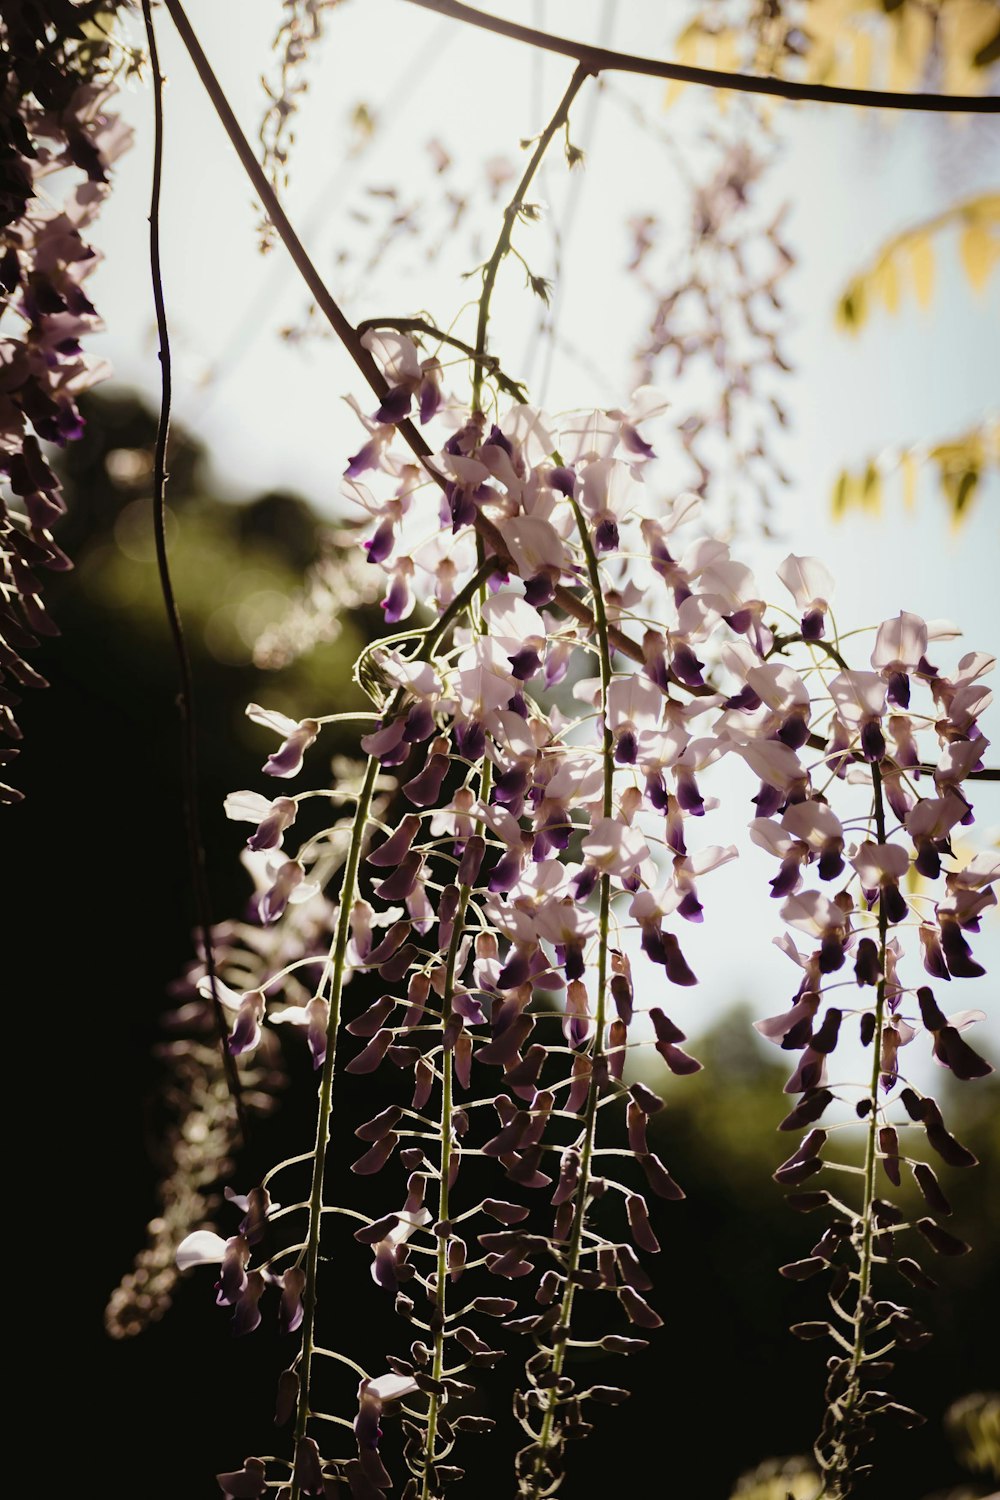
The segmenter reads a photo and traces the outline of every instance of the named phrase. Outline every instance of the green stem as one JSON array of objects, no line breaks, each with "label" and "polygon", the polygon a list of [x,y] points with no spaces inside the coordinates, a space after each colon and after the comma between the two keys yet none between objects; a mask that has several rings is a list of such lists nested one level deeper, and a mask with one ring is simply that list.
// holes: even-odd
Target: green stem
[{"label": "green stem", "polygon": [[849,671],[848,664],[839,651],[823,639],[808,639],[799,633],[793,633],[786,636],[775,635],[772,646],[764,656],[764,661],[776,654],[783,654],[786,648],[792,644],[800,643],[820,651],[833,661],[844,671]]},{"label": "green stem", "polygon": [[[453,1075],[453,1051],[445,1048],[442,1055],[442,1095],[438,1223],[447,1222],[450,1216],[449,1196],[452,1153]],[[445,1354],[445,1323],[447,1307],[448,1252],[451,1235],[438,1239],[435,1295],[436,1321],[432,1370],[433,1380],[440,1381],[443,1375]],[[456,969],[472,887],[462,884],[447,956],[443,1004],[443,1026],[447,1028],[451,1015],[457,975]],[[430,1500],[440,1401],[437,1393],[431,1393],[429,1401],[421,1500]],[[479,799],[485,801],[489,795],[493,769],[489,760],[484,760],[480,777]],[[483,824],[477,822],[477,833],[481,831]]]},{"label": "green stem", "polygon": [[493,253],[485,267],[482,294],[480,298],[474,359],[472,405],[474,410],[479,409],[482,387],[482,369],[487,360],[487,330],[492,296],[500,264],[510,250],[513,227],[525,201],[525,195],[555,134],[568,121],[568,112],[576,95],[592,71],[587,65],[580,63],[575,70],[566,91],[550,121],[538,138],[535,149],[510,202],[504,212],[503,226]]},{"label": "green stem", "polygon": [[[575,1206],[566,1261],[566,1279],[558,1322],[555,1329],[552,1373],[558,1381],[563,1369],[575,1293],[575,1276],[578,1269],[589,1194],[591,1165],[594,1152],[600,1091],[600,1062],[604,1049],[611,896],[610,875],[602,874],[599,887],[599,940],[595,1032],[591,1055],[591,1070],[584,1116],[584,1138]],[[607,704],[612,672],[608,622],[597,559],[586,521],[576,499],[570,499],[587,565],[597,631],[600,666],[603,730],[602,753],[604,770],[602,811],[605,818],[613,816],[614,750],[613,737],[608,720]],[[537,1494],[548,1449],[552,1441],[555,1411],[555,1386],[550,1388],[538,1444],[532,1486]]]},{"label": "green stem", "polygon": [[[312,1359],[315,1348],[315,1326],[318,1295],[317,1278],[324,1197],[325,1167],[331,1126],[333,1085],[347,949],[361,855],[368,832],[371,803],[380,763],[376,757],[369,757],[358,798],[340,895],[339,917],[326,972],[330,974],[330,1004],[326,1055],[321,1077],[311,1185],[308,1207],[308,1226],[304,1254],[306,1281],[303,1297],[302,1339],[297,1366],[300,1384],[295,1433],[296,1442],[306,1435],[309,1420]],[[467,608],[496,567],[497,559],[489,559],[482,565],[425,633],[424,648],[431,655],[452,623]],[[394,717],[406,699],[404,690],[396,693],[384,713],[387,721]],[[299,1482],[293,1476],[291,1500],[300,1500]]]},{"label": "green stem", "polygon": [[[858,1285],[854,1319],[854,1340],[848,1377],[839,1424],[843,1442],[850,1443],[850,1428],[861,1394],[860,1370],[865,1358],[865,1333],[866,1309],[872,1286],[874,1228],[873,1207],[875,1198],[879,1117],[878,1093],[881,1068],[882,1040],[885,1018],[886,986],[885,974],[889,921],[884,899],[880,894],[878,920],[880,976],[877,987],[872,1064],[868,1095],[870,1104],[865,1152],[863,1202],[861,1214],[862,1236],[859,1257]],[[886,843],[886,822],[881,771],[877,762],[871,765],[876,836],[879,845]],[[850,1488],[844,1489],[839,1474],[834,1480],[834,1496],[846,1495]],[[846,1445],[843,1449],[844,1473],[852,1457],[851,1451]]]},{"label": "green stem", "polygon": [[[337,1038],[339,1029],[344,970],[361,853],[367,832],[368,819],[375,782],[380,766],[378,759],[372,755],[368,761],[358,800],[340,896],[340,910],[334,945],[327,1034],[327,1047],[321,1079],[309,1207],[309,1227],[305,1257],[306,1280],[303,1296],[303,1333],[298,1365],[300,1393],[295,1432],[296,1445],[306,1434],[310,1413],[309,1400],[317,1298],[317,1280],[327,1149],[329,1141]],[[292,1500],[297,1500],[300,1493],[298,1479],[293,1477]]]}]

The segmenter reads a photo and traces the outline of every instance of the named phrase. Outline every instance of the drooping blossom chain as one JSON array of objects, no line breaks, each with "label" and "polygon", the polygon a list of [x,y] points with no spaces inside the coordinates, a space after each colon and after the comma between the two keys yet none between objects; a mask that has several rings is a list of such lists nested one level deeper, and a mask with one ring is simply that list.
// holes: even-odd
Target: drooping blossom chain
[{"label": "drooping blossom chain", "polygon": [[[109,192],[111,166],[131,143],[132,131],[108,110],[121,73],[135,72],[139,60],[112,36],[98,42],[86,26],[100,8],[59,1],[42,12],[33,6],[9,5],[0,24],[0,135],[3,144],[0,201],[0,322],[0,536],[0,735],[15,742],[22,737],[14,715],[21,689],[45,687],[45,679],[24,659],[39,637],[59,633],[43,601],[43,573],[71,567],[52,533],[65,508],[60,485],[41,444],[65,445],[83,433],[78,396],[109,374],[109,366],[84,353],[83,341],[100,327],[100,319],[83,286],[101,258],[84,237]],[[60,201],[53,200],[55,173],[69,173]],[[2,784],[0,802],[20,801],[21,793]],[[17,750],[0,750],[0,766],[13,759]],[[114,5],[102,7],[105,27],[113,20]]]}]

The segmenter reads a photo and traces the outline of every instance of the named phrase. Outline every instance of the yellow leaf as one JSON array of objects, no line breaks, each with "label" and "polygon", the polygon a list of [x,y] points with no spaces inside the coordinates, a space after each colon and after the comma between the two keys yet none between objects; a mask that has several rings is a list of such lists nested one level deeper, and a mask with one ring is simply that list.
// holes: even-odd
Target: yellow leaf
[{"label": "yellow leaf", "polygon": [[952,517],[955,527],[964,520],[969,512],[978,487],[979,473],[975,468],[970,468],[958,473],[953,472],[942,476],[942,484],[952,508]]},{"label": "yellow leaf", "polygon": [[890,252],[875,268],[869,280],[874,293],[881,296],[890,314],[894,314],[898,310],[900,295],[899,276],[895,262]]},{"label": "yellow leaf", "polygon": [[982,434],[974,430],[960,438],[938,444],[930,451],[930,458],[938,465],[940,485],[951,510],[953,522],[956,526],[968,515],[977,490],[984,459],[984,446]]},{"label": "yellow leaf", "polygon": [[851,505],[853,498],[854,482],[848,470],[842,470],[835,481],[831,498],[831,509],[835,519],[840,519]]},{"label": "yellow leaf", "polygon": [[934,34],[934,20],[930,11],[904,0],[891,14],[893,33],[887,88],[892,91],[907,92],[918,89]]},{"label": "yellow leaf", "polygon": [[858,30],[853,39],[853,48],[852,71],[853,86],[857,88],[866,88],[870,86],[873,72],[874,48],[874,39],[871,33],[866,30]]},{"label": "yellow leaf", "polygon": [[960,251],[965,272],[975,293],[982,293],[985,289],[995,262],[1000,256],[1000,244],[990,233],[983,223],[974,220],[963,229],[960,240]]},{"label": "yellow leaf", "polygon": [[861,484],[861,503],[865,509],[877,514],[881,508],[882,489],[881,476],[875,463],[871,460],[866,469]]},{"label": "yellow leaf", "polygon": [[860,277],[849,285],[837,306],[836,319],[839,325],[849,333],[857,333],[865,322],[867,313],[865,285]]},{"label": "yellow leaf", "polygon": [[899,463],[902,486],[902,492],[904,508],[908,511],[914,511],[916,500],[918,477],[918,465],[912,451],[906,451],[902,456]]},{"label": "yellow leaf", "polygon": [[938,39],[944,65],[943,90],[950,93],[981,93],[988,81],[988,70],[976,67],[975,56],[990,39],[996,28],[996,0],[948,0],[948,4],[940,5],[937,16]]},{"label": "yellow leaf", "polygon": [[1000,224],[1000,192],[982,194],[964,203],[961,207],[962,215],[968,220],[978,220],[984,223]]},{"label": "yellow leaf", "polygon": [[81,32],[88,41],[106,41],[113,28],[114,16],[113,12],[99,13],[88,19],[84,19],[80,25]]},{"label": "yellow leaf", "polygon": [[[676,39],[674,45],[674,61],[691,67],[697,63],[698,46],[702,31],[700,23],[697,19],[683,29]],[[669,108],[689,85],[679,80],[669,80],[664,95],[664,108]]]},{"label": "yellow leaf", "polygon": [[[710,65],[719,71],[732,72],[740,72],[740,59],[736,33],[728,28],[718,34],[716,40],[715,55]],[[725,114],[731,103],[730,90],[720,89],[715,91],[717,106],[721,114]]]},{"label": "yellow leaf", "polygon": [[814,81],[834,82],[840,81],[839,54],[848,49],[848,63],[853,62],[853,15],[861,8],[852,0],[811,0],[808,18],[809,47],[807,58]]},{"label": "yellow leaf", "polygon": [[927,308],[931,303],[933,291],[935,265],[933,248],[928,235],[917,235],[910,242],[910,262],[918,304],[923,308]]}]

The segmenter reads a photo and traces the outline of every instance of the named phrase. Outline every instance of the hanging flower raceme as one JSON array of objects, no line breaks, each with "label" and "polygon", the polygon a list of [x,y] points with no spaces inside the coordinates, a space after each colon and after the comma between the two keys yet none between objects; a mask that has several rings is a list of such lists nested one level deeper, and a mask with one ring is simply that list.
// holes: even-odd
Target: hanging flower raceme
[{"label": "hanging flower raceme", "polygon": [[[815,1123],[840,1103],[863,1134],[866,1164],[860,1201],[849,1207],[838,1188],[836,1217],[808,1258],[782,1268],[793,1279],[831,1272],[829,1296],[840,1323],[802,1323],[793,1330],[805,1339],[829,1335],[835,1342],[827,1390],[828,1406],[815,1453],[832,1493],[846,1496],[873,1419],[882,1412],[920,1420],[869,1383],[866,1351],[877,1343],[882,1358],[895,1346],[916,1347],[927,1335],[908,1308],[876,1299],[875,1282],[885,1261],[915,1286],[933,1285],[911,1250],[897,1249],[905,1218],[885,1197],[879,1175],[900,1186],[900,1131],[907,1120],[924,1125],[929,1147],[951,1166],[971,1166],[975,1159],[945,1128],[938,1105],[904,1084],[900,1052],[929,1032],[935,1059],[964,1081],[985,1075],[990,1066],[960,1035],[983,1012],[966,1010],[947,1017],[926,985],[914,986],[913,964],[940,980],[981,975],[962,928],[976,929],[978,912],[991,902],[998,861],[979,854],[964,866],[956,857],[951,831],[973,818],[964,783],[980,762],[984,744],[975,721],[989,695],[961,693],[926,657],[929,639],[948,640],[957,629],[904,613],[878,627],[869,670],[852,668],[814,623],[799,633],[800,651],[817,667],[838,666],[820,697],[806,698],[798,747],[827,742],[830,763],[839,775],[820,802],[806,777],[796,785],[789,766],[781,790],[795,788],[792,805],[773,805],[751,823],[751,837],[782,862],[771,892],[785,896],[781,917],[817,945],[804,956],[786,936],[780,943],[805,973],[789,1011],[756,1024],[764,1036],[801,1056],[785,1090],[801,1097],[780,1128],[807,1131],[800,1145],[775,1173],[776,1181],[794,1189],[831,1167],[828,1132]],[[849,1010],[860,1021],[859,1044],[873,1053],[865,1083],[849,1088],[842,1063],[833,1074],[828,1061],[847,1031],[848,1006],[838,974],[851,959],[861,1002]],[[960,1254],[968,1247],[940,1227],[934,1216],[951,1212],[932,1168],[909,1148],[908,1163],[930,1211],[912,1227],[934,1251]],[[824,800],[840,784],[846,802],[855,787],[868,787],[867,837],[847,844],[844,825]],[[802,608],[818,584],[792,558],[781,573]],[[829,1192],[792,1193],[792,1206],[811,1212],[834,1202]],[[991,665],[990,659],[967,655],[963,687]],[[920,913],[916,953],[904,941],[913,903]],[[920,795],[920,767],[937,766],[932,793]],[[913,688],[929,690],[932,712],[914,712]],[[766,748],[772,773],[763,779],[780,789],[779,753]],[[736,746],[755,771],[763,764],[745,742]],[[888,703],[908,712],[888,718],[889,742],[882,731]],[[923,890],[929,882],[944,882],[936,900]],[[900,827],[889,830],[887,807],[900,817]],[[824,736],[820,726],[832,707],[832,730]],[[805,883],[813,871],[830,893]],[[760,680],[745,674],[760,698]]]},{"label": "hanging flower raceme", "polygon": [[[0,258],[0,294],[17,320],[17,337],[5,333],[0,350],[0,476],[8,493],[0,495],[0,732],[12,742],[22,737],[14,716],[21,688],[44,688],[46,680],[24,660],[39,636],[59,633],[43,601],[43,573],[68,569],[72,564],[53,538],[53,528],[66,510],[61,487],[41,443],[64,447],[84,433],[79,397],[110,374],[109,364],[86,353],[83,342],[102,327],[83,284],[102,259],[85,238],[108,192],[112,166],[131,143],[132,133],[108,108],[117,90],[118,74],[135,66],[135,54],[114,35],[103,45],[88,33],[84,16],[23,7],[4,21],[4,69],[0,105],[0,128],[5,144],[0,220],[5,246]],[[15,789],[0,785],[0,803],[21,800]],[[2,751],[0,766],[17,755],[17,749]]]},{"label": "hanging flower raceme", "polygon": [[[953,678],[926,662],[926,643],[948,635],[905,615],[881,628],[859,667],[843,656],[829,608],[833,582],[815,559],[789,557],[779,570],[802,620],[794,637],[777,633],[755,575],[703,526],[696,498],[667,502],[651,490],[651,448],[633,413],[576,414],[562,422],[526,406],[465,420],[434,400],[436,363],[407,339],[368,338],[389,388],[348,477],[371,528],[367,558],[386,573],[386,618],[410,612],[418,569],[435,583],[438,615],[365,652],[356,676],[379,718],[361,744],[370,758],[356,798],[330,954],[295,995],[227,988],[232,1051],[249,1051],[274,1022],[303,1028],[320,1081],[320,1123],[308,1195],[279,1213],[249,1193],[239,1235],[200,1248],[221,1266],[220,1295],[241,1332],[256,1326],[275,1286],[279,1327],[301,1350],[278,1399],[300,1414],[293,1475],[299,1494],[320,1494],[338,1474],[362,1500],[378,1500],[390,1486],[389,1418],[401,1405],[407,1494],[435,1498],[460,1479],[458,1437],[485,1428],[469,1408],[483,1374],[500,1356],[487,1335],[491,1317],[531,1341],[515,1411],[527,1437],[517,1465],[519,1493],[536,1500],[559,1484],[565,1443],[589,1430],[592,1404],[624,1399],[620,1387],[586,1384],[566,1362],[585,1293],[636,1330],[596,1338],[605,1352],[631,1353],[662,1320],[642,1256],[659,1250],[646,1193],[675,1204],[684,1193],[652,1146],[650,1122],[664,1102],[634,1066],[647,1055],[670,1088],[701,1067],[687,1049],[681,993],[698,983],[678,934],[712,918],[711,876],[739,852],[710,838],[719,763],[747,768],[754,793],[749,839],[778,861],[770,885],[798,977],[791,1000],[757,1029],[792,1057],[784,1132],[805,1132],[775,1177],[796,1190],[835,1164],[824,1116],[845,1105],[878,1170],[900,1176],[898,1102],[946,1161],[967,1164],[937,1108],[905,1085],[906,1052],[928,1034],[936,1060],[967,1080],[988,1067],[963,1036],[978,1012],[946,1014],[910,970],[921,959],[939,981],[980,972],[969,941],[993,896],[994,864],[956,861],[954,831],[972,817],[965,786],[986,748],[977,726],[986,658],[965,658]],[[356,1458],[327,1460],[311,1435],[317,1360],[332,1354],[315,1333],[342,1216],[370,1257],[370,1292],[395,1308],[410,1345],[357,1390]],[[838,1212],[811,1255],[784,1270],[794,1278],[831,1270],[833,1298],[865,1351],[877,1335],[915,1341],[908,1311],[886,1312],[870,1290],[896,1225],[880,1187]],[[251,824],[262,921],[279,925],[331,880],[321,850],[340,825],[293,847],[301,797],[233,793],[226,812]],[[366,1091],[351,1171],[366,1182],[366,1212],[327,1202],[324,1172],[336,1066]],[[835,1369],[819,1460],[833,1474],[854,1461],[863,1417],[881,1402],[835,1337]],[[428,541],[425,496],[393,445],[415,402],[440,439],[424,473],[439,480],[441,537]],[[324,716],[295,720],[252,706],[250,716],[282,737],[264,773],[290,779],[300,773]],[[935,1248],[943,1246],[926,1162],[913,1169],[930,1210],[914,1231]],[[548,691],[574,663],[573,690],[582,717],[568,721]],[[862,1051],[868,1083],[848,1088],[836,1052],[852,1045]],[[366,800],[377,783],[389,789],[376,818]],[[912,916],[919,918],[916,953],[906,951]],[[803,1206],[830,1206],[817,1190]]]}]

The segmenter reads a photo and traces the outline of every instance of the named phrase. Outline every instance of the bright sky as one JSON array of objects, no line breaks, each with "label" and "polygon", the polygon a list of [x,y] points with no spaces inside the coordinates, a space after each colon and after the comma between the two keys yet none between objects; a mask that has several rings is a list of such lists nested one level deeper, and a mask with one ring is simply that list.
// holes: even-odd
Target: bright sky
[{"label": "bright sky", "polygon": [[[874,623],[903,609],[960,622],[969,648],[997,648],[997,476],[983,485],[971,520],[954,532],[933,482],[923,481],[914,514],[892,489],[881,514],[832,523],[829,499],[835,475],[894,445],[955,435],[1000,405],[1000,275],[976,298],[961,273],[954,234],[936,238],[937,279],[931,308],[921,311],[910,293],[895,318],[878,309],[859,338],[847,339],[832,321],[838,292],[887,236],[928,217],[959,195],[996,187],[1000,120],[950,123],[945,119],[782,104],[773,117],[783,150],[765,190],[775,205],[791,200],[787,233],[800,262],[787,283],[792,375],[785,389],[794,427],[782,450],[795,484],[778,502],[781,539],[772,546],[751,538],[734,549],[765,576],[788,551],[822,556],[839,580],[836,607],[841,628]],[[337,267],[336,251],[372,242],[356,215],[372,205],[364,189],[393,182],[416,200],[433,184],[427,142],[438,138],[455,160],[454,182],[472,186],[491,157],[521,162],[517,139],[537,132],[564,89],[571,67],[395,0],[350,0],[331,14],[298,125],[286,208],[353,318],[430,309],[446,325],[477,286],[457,278],[474,264],[468,228],[442,238],[436,261],[408,248],[367,278]],[[208,443],[220,482],[239,495],[277,486],[301,490],[325,513],[337,513],[340,472],[359,444],[357,423],[340,398],[349,391],[371,404],[347,355],[329,339],[290,346],[277,331],[299,320],[307,300],[281,250],[258,255],[251,193],[164,11],[157,13],[163,70],[169,78],[164,223],[165,282],[177,364],[176,417]],[[627,403],[629,354],[640,333],[643,304],[623,268],[630,249],[626,221],[638,212],[687,213],[665,170],[663,150],[629,124],[620,98],[598,101],[570,245],[560,326],[587,361],[557,351],[546,403],[550,409]],[[121,381],[155,396],[157,377],[146,247],[152,103],[139,88],[123,104],[138,135],[95,236],[108,259],[90,285],[108,328],[100,343]],[[798,981],[789,961],[759,941],[762,922],[780,931],[775,910],[758,894],[774,865],[753,852],[703,883],[708,916],[725,909],[730,929],[721,943],[715,922],[685,933],[685,950],[704,983],[673,1009],[692,1031],[718,1008],[745,996],[765,1014],[781,1008]],[[277,8],[268,0],[189,0],[188,13],[248,135],[255,137]],[[505,2],[504,15],[622,48],[669,55],[671,33],[687,9],[646,1]],[[668,110],[658,81],[627,77],[616,88],[687,152],[720,117],[709,91],[690,89]],[[493,345],[513,374],[525,372],[535,311],[516,266],[507,265],[495,304]],[[552,232],[544,225],[520,227],[516,241],[539,273],[552,272]],[[383,122],[369,149],[352,158],[350,114],[361,101]],[[567,174],[556,152],[539,190],[557,218],[565,213]],[[1000,798],[982,786],[978,838],[995,839],[1000,828]],[[975,943],[980,956],[1000,963],[1000,922]],[[573,139],[585,137],[593,110],[584,93],[574,114]],[[480,223],[486,248],[499,230],[499,205]],[[962,987],[961,1005],[985,1004],[974,985]],[[717,826],[704,841],[729,843],[735,832]]]}]

